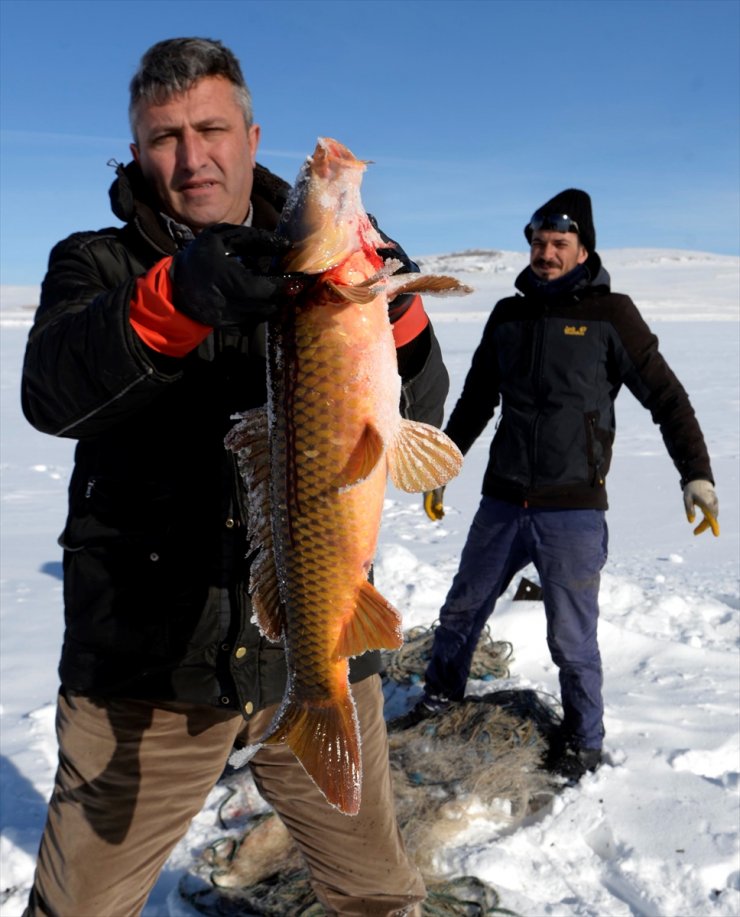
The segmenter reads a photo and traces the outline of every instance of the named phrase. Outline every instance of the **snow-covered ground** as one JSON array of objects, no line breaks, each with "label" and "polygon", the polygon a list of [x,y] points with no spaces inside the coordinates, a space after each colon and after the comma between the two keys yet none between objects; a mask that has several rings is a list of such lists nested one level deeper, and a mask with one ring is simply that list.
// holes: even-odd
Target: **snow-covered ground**
[{"label": "snow-covered ground", "polygon": [[[625,391],[618,402],[618,436],[609,486],[610,557],[602,581],[600,638],[604,660],[608,765],[561,794],[514,832],[493,822],[478,822],[440,854],[440,865],[451,873],[477,875],[496,886],[503,906],[530,917],[689,917],[740,914],[740,731],[738,720],[740,689],[740,544],[738,464],[740,449],[740,258],[671,250],[614,250],[602,255],[615,289],[631,294],[660,338],[662,350],[688,390],[707,438],[716,477],[722,535],[694,537],[685,519],[677,475],[646,412]],[[1,716],[0,915],[14,917],[23,911],[55,766],[54,711],[62,620],[60,553],[55,539],[63,524],[73,444],[38,434],[23,421],[17,400],[20,363],[30,321],[37,290],[4,288],[0,311],[2,424]],[[447,488],[448,514],[440,524],[427,521],[418,498],[389,489],[376,570],[376,584],[403,612],[407,627],[432,624],[448,588],[475,508],[493,423],[467,456],[462,475]],[[525,254],[478,251],[420,259],[424,268],[453,271],[477,290],[467,298],[427,300],[452,378],[448,413],[458,393],[485,320],[496,299],[511,292],[516,275],[526,262]],[[547,653],[541,604],[511,601],[516,580],[490,620],[494,638],[512,642],[515,656],[507,685],[557,693],[557,677]],[[168,863],[144,911],[145,917],[169,915],[167,899],[183,871],[209,842],[223,833],[216,819],[223,793],[215,791]],[[491,690],[491,684],[470,682],[471,692]]]}]

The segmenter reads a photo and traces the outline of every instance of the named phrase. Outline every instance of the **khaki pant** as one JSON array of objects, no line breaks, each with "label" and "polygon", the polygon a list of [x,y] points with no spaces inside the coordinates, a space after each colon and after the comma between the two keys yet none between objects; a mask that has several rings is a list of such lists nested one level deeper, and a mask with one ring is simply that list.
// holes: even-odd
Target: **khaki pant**
[{"label": "khaki pant", "polygon": [[[87,697],[59,695],[57,715],[59,763],[26,917],[134,917],[140,913],[164,863],[219,778],[236,739],[253,745],[273,716],[274,708],[261,711],[246,723],[240,715],[205,706],[128,700],[94,701]],[[248,763],[260,792],[281,817],[307,862],[316,894],[329,913],[349,917],[384,917],[418,913],[425,891],[419,872],[409,863],[395,819],[380,677],[372,676],[352,686],[362,733],[363,769],[362,803],[358,816],[344,816],[328,804],[286,745],[263,746]]]}]

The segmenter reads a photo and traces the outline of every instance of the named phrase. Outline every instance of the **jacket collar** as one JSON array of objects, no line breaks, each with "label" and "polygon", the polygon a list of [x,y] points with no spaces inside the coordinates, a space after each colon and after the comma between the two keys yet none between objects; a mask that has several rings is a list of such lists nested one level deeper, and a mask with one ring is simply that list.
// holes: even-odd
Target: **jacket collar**
[{"label": "jacket collar", "polygon": [[610,292],[610,276],[603,266],[599,255],[595,252],[590,254],[586,262],[578,266],[564,276],[553,281],[543,281],[532,271],[531,266],[527,266],[516,279],[515,285],[524,295],[543,300],[550,301],[560,297],[581,296],[587,289],[592,292],[606,293]]}]

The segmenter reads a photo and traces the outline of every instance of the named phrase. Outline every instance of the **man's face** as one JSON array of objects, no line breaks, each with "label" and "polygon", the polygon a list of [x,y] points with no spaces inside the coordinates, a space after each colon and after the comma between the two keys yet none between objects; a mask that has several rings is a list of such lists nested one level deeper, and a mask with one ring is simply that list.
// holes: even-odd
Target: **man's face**
[{"label": "man's face", "polygon": [[232,83],[223,77],[204,77],[185,92],[174,96],[163,104],[141,103],[136,118],[136,143],[131,145],[132,154],[159,197],[168,215],[196,231],[219,222],[242,223],[248,213],[253,181],[253,171],[260,132],[258,125],[247,126]]},{"label": "man's face", "polygon": [[551,281],[560,278],[587,260],[588,254],[585,248],[581,245],[579,237],[576,233],[570,232],[563,233],[552,230],[538,230],[533,233],[531,242],[530,259],[530,264],[534,273],[541,279],[545,281]]}]

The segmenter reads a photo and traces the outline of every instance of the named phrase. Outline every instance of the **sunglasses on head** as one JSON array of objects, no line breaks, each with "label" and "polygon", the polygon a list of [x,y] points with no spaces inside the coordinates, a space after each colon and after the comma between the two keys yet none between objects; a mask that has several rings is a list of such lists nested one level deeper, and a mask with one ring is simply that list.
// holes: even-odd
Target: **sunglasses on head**
[{"label": "sunglasses on head", "polygon": [[548,230],[566,233],[569,232],[580,233],[578,223],[566,214],[549,214],[537,212],[532,216],[528,227],[533,231]]}]

